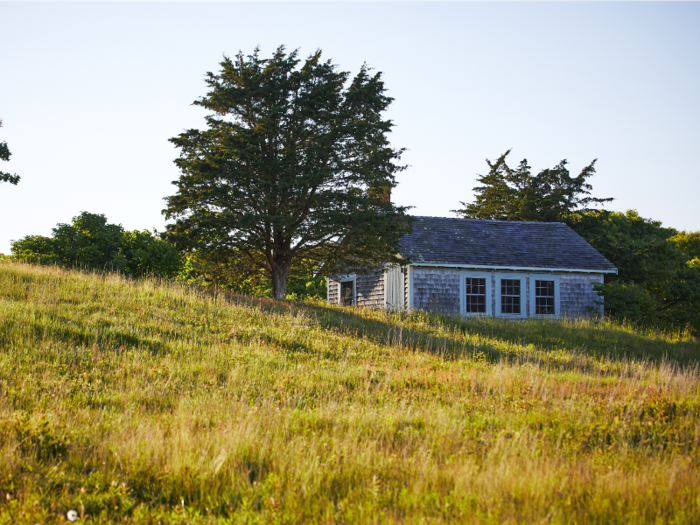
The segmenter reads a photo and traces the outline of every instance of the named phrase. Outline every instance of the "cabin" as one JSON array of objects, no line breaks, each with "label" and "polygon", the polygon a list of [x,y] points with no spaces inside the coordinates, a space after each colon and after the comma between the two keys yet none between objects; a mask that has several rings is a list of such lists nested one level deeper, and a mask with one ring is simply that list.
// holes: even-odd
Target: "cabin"
[{"label": "cabin", "polygon": [[616,267],[564,223],[553,223],[429,217],[416,217],[412,233],[401,240],[401,255],[411,262],[405,266],[385,267],[328,278],[328,303],[349,306],[362,306],[403,310],[424,310],[463,316],[489,316],[511,318],[550,317],[583,317],[604,313],[599,297],[594,288],[595,283],[603,283],[604,274],[617,274]]}]

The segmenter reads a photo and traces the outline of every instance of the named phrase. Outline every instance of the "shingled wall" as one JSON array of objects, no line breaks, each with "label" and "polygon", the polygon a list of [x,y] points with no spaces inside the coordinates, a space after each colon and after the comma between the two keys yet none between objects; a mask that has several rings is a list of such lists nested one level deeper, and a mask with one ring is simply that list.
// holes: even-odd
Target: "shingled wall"
[{"label": "shingled wall", "polygon": [[[384,307],[384,273],[381,269],[368,274],[356,274],[355,278],[356,296],[356,305],[368,307]],[[327,300],[329,304],[339,304],[339,297],[340,283],[336,280],[339,276],[333,276],[328,278],[327,289]]]},{"label": "shingled wall", "polygon": [[560,275],[560,296],[561,312],[562,316],[573,317],[590,316],[589,306],[602,315],[604,307],[596,305],[596,301],[600,301],[600,297],[593,288],[594,283],[603,283],[603,274],[593,274],[571,273]]},{"label": "shingled wall", "polygon": [[459,314],[460,305],[459,290],[459,269],[453,268],[431,267],[413,267],[413,309],[426,310],[450,314]]},{"label": "shingled wall", "polygon": [[327,283],[327,300],[329,304],[338,304],[339,300],[338,293],[339,295],[339,282],[334,280],[329,277]]},{"label": "shingled wall", "polygon": [[[459,282],[460,268],[434,267],[423,267],[419,266],[413,268],[413,308],[419,310],[425,310],[458,315],[460,311]],[[561,317],[583,317],[591,315],[590,307],[602,314],[602,308],[596,305],[596,301],[601,300],[593,288],[593,283],[603,283],[603,274],[577,273],[560,273],[560,313]],[[524,297],[523,306],[528,317],[530,310],[530,272],[518,272],[526,274],[523,290]],[[491,311],[496,312],[496,274],[507,276],[507,272],[491,272]]]},{"label": "shingled wall", "polygon": [[358,306],[377,307],[384,307],[384,271],[378,271],[367,275],[359,274],[356,277],[356,298]]},{"label": "shingled wall", "polygon": [[[412,268],[413,278],[413,309],[430,311],[458,315],[460,309],[459,284],[460,268],[417,266]],[[603,275],[588,273],[560,273],[560,315],[564,317],[583,317],[591,315],[590,308],[602,313],[602,307],[595,304],[600,298],[593,288],[594,283],[603,283]],[[356,298],[358,306],[377,307],[384,307],[384,271],[378,270],[372,274],[356,274]],[[328,284],[328,303],[338,305],[339,282],[329,277]],[[525,272],[524,295],[523,305],[529,316],[530,306],[530,273]],[[496,272],[491,272],[491,299],[492,311],[496,310]],[[408,271],[404,275],[405,305],[408,306]]]}]

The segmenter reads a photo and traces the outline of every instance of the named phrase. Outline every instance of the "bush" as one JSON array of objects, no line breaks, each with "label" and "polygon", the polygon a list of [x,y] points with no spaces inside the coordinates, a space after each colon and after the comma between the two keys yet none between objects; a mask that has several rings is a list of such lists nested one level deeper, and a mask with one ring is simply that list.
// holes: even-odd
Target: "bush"
[{"label": "bush", "polygon": [[177,275],[182,265],[180,254],[173,245],[156,237],[146,230],[125,231],[121,225],[109,224],[105,215],[83,212],[72,220],[72,224],[59,224],[54,228],[52,237],[30,235],[12,243],[13,258],[23,261],[44,264],[50,264],[87,269],[120,271],[133,276],[151,275],[165,277]]},{"label": "bush", "polygon": [[633,283],[628,283],[616,281],[595,286],[597,291],[605,299],[599,303],[604,305],[606,315],[624,321],[628,321],[640,325],[651,325],[658,324],[659,319],[657,313],[658,304],[650,294],[642,287]]}]

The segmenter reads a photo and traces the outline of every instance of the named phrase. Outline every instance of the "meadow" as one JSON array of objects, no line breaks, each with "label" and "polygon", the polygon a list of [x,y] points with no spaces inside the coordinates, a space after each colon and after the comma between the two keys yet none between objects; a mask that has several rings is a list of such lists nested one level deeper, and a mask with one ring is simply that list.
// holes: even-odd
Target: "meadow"
[{"label": "meadow", "polygon": [[66,523],[66,512],[75,510],[78,522],[109,523],[700,523],[700,343],[686,334],[643,331],[602,320],[533,320],[518,322],[334,307],[311,301],[278,302],[154,280],[130,280],[115,274],[92,274],[0,260],[0,524]]}]

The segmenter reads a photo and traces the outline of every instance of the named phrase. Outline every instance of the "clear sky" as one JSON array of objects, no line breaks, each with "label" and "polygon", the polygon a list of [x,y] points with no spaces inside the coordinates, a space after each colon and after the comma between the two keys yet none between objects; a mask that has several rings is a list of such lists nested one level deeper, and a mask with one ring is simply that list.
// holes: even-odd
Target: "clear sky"
[{"label": "clear sky", "polygon": [[4,3],[0,4],[0,139],[7,142],[13,154],[10,162],[0,162],[0,170],[21,175],[20,185],[0,184],[0,253],[10,253],[10,241],[31,234],[49,235],[52,227],[84,211],[103,214],[128,229],[164,229],[162,198],[174,192],[176,149],[166,140],[188,128],[204,126],[204,110],[190,104],[205,93],[204,73],[217,70],[222,54],[249,53],[258,45],[265,56],[282,44],[306,56],[319,48],[342,69],[355,73],[364,61],[384,74],[385,84],[395,101],[388,112],[395,123],[392,145],[409,149],[403,160],[412,167],[401,174],[393,198],[419,215],[452,216],[460,201],[471,201],[476,174],[487,172],[486,158],[494,159],[511,147],[513,164],[526,157],[535,172],[568,158],[573,173],[598,157],[594,196],[615,198],[611,210],[637,209],[642,215],[679,229],[700,230],[700,170],[697,158],[700,148],[700,3]]}]

